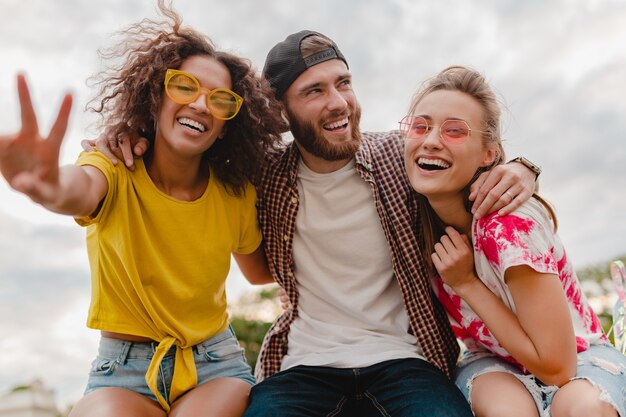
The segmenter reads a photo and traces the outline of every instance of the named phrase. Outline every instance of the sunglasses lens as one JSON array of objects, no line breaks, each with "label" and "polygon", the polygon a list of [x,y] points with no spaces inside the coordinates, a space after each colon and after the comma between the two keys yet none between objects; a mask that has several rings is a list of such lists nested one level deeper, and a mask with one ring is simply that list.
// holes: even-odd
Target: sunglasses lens
[{"label": "sunglasses lens", "polygon": [[409,138],[414,139],[418,139],[425,135],[428,132],[429,128],[427,121],[423,117],[405,116],[400,123],[401,131]]},{"label": "sunglasses lens", "polygon": [[465,122],[457,120],[447,120],[440,126],[442,136],[447,140],[454,142],[459,142],[464,140],[468,137],[469,133],[469,127]]},{"label": "sunglasses lens", "polygon": [[428,133],[429,127],[427,122],[424,118],[418,117],[414,117],[410,125],[410,130],[412,134],[418,137],[420,137]]},{"label": "sunglasses lens", "polygon": [[215,90],[211,95],[209,99],[209,106],[214,117],[222,119],[228,119],[233,117],[238,112],[238,100],[229,90]]},{"label": "sunglasses lens", "polygon": [[[430,126],[428,122],[425,118],[418,116],[406,116],[400,123],[400,128],[402,132],[407,138],[414,139],[421,139],[431,131],[435,126]],[[445,120],[439,128],[441,133],[442,138],[449,142],[456,143],[463,142],[469,135],[470,130],[467,123],[461,120]]]},{"label": "sunglasses lens", "polygon": [[175,101],[181,104],[186,104],[195,100],[198,95],[198,86],[190,77],[184,74],[177,74],[172,77],[169,80],[166,87],[168,95]]},{"label": "sunglasses lens", "polygon": [[206,104],[213,116],[219,119],[226,120],[232,119],[238,112],[242,104],[242,99],[233,92],[227,89],[219,88],[211,91],[205,88],[201,88],[195,78],[185,73],[175,70],[168,70],[165,86],[167,95],[175,102],[179,104],[188,104],[194,102],[202,94],[206,94],[207,100]]}]

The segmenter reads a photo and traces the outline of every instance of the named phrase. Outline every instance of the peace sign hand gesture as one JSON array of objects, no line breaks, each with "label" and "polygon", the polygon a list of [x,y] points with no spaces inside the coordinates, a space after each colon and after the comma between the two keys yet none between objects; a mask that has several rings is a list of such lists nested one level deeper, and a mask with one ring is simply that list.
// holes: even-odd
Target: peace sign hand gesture
[{"label": "peace sign hand gesture", "polygon": [[70,94],[66,94],[63,100],[57,117],[47,137],[43,137],[39,131],[37,120],[24,75],[20,74],[16,77],[21,111],[21,130],[15,134],[7,135],[0,135],[0,172],[12,188],[29,196],[33,201],[44,204],[49,201],[53,200],[59,188],[59,158],[60,150],[67,126],[72,103],[72,98]]}]

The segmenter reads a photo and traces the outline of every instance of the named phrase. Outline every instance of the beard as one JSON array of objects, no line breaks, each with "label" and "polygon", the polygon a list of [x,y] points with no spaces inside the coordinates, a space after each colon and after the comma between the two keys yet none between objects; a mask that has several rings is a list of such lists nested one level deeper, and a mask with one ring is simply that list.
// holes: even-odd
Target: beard
[{"label": "beard", "polygon": [[[286,106],[286,112],[288,116],[291,132],[295,140],[308,152],[314,156],[321,158],[328,161],[337,161],[347,159],[351,159],[356,153],[359,147],[361,140],[360,124],[361,110],[360,106],[357,104],[352,114],[350,122],[351,126],[350,138],[344,142],[338,143],[331,143],[324,137],[323,132],[318,131],[311,121],[305,121],[300,119]],[[339,118],[343,114],[331,114],[328,118]]]}]

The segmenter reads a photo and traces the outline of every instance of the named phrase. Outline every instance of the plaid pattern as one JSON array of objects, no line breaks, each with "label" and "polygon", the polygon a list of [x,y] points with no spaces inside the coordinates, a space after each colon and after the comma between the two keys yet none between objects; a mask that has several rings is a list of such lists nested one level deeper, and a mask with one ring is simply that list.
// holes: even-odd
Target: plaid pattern
[{"label": "plaid pattern", "polygon": [[[403,154],[403,144],[398,131],[381,133],[364,133],[362,143],[356,155],[356,169],[363,179],[371,185],[380,220],[391,249],[393,269],[401,289],[412,332],[416,336],[426,358],[450,377],[455,368],[459,349],[444,310],[434,297],[418,245],[420,230],[417,226],[417,203],[404,171]],[[282,359],[287,352],[289,326],[298,315],[298,293],[293,270],[292,244],[299,201],[296,181],[299,156],[298,148],[292,143],[281,153],[272,158],[258,188],[258,213],[270,269],[278,283],[284,288],[290,299],[293,309],[284,312],[274,323],[265,337],[256,368],[256,376],[259,381],[279,371]]]}]

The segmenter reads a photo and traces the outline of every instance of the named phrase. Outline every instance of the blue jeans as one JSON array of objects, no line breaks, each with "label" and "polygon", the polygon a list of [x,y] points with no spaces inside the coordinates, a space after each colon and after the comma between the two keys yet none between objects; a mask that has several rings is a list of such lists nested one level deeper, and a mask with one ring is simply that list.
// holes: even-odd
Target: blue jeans
[{"label": "blue jeans", "polygon": [[387,361],[364,368],[337,368],[306,366],[297,366],[269,377],[252,388],[249,407],[243,417],[267,417],[271,416],[300,417],[347,416],[361,417],[378,416],[409,417],[471,417],[472,413],[468,404],[459,390],[444,374],[431,364],[421,359],[409,358]]},{"label": "blue jeans", "polygon": [[[85,395],[99,388],[112,387],[118,387],[134,391],[156,401],[156,397],[150,390],[145,380],[145,376],[155,351],[157,343],[141,343],[101,337],[97,359],[93,360]],[[234,332],[230,326],[226,330],[194,346],[193,350],[197,373],[198,385],[213,379],[224,377],[238,378],[252,385],[256,382],[245,359],[243,348],[239,345]],[[168,398],[172,380],[175,360],[175,346],[163,358],[159,372],[158,387],[159,391],[164,398]]]}]

